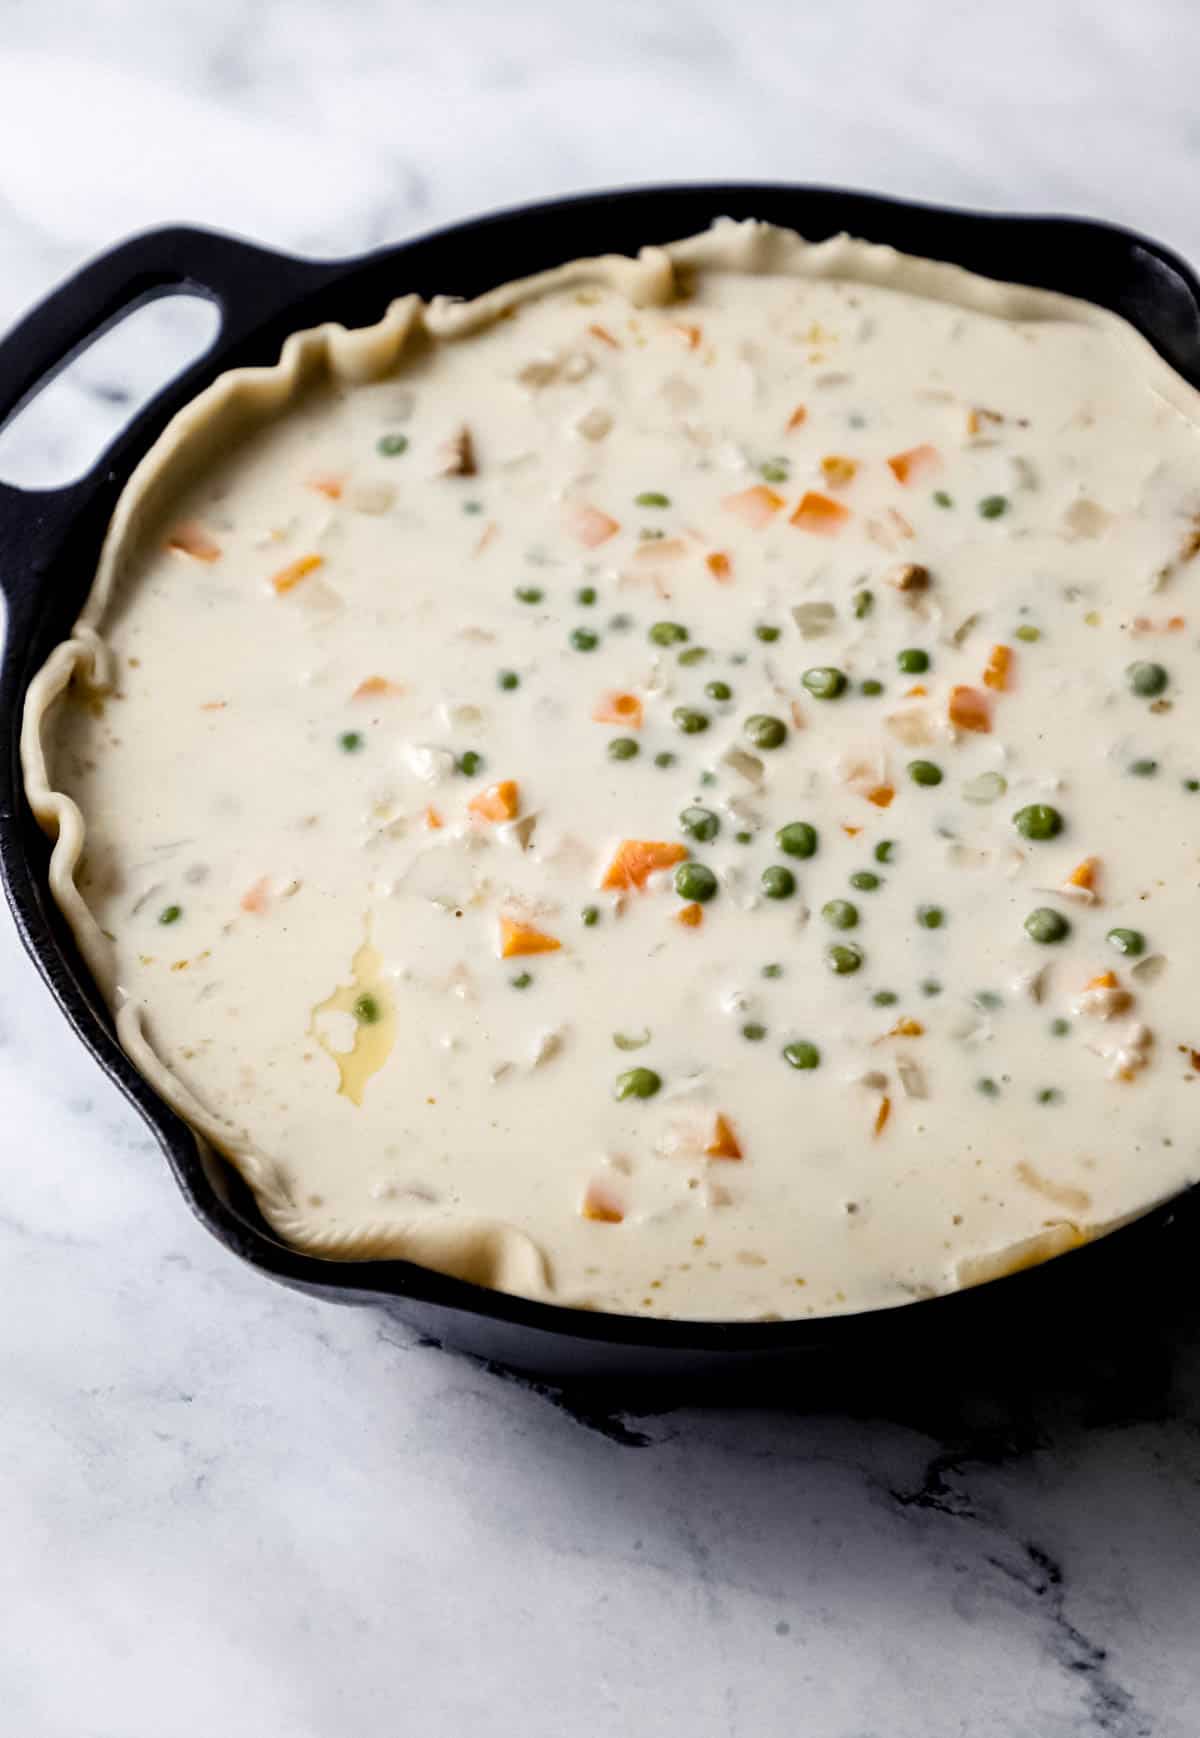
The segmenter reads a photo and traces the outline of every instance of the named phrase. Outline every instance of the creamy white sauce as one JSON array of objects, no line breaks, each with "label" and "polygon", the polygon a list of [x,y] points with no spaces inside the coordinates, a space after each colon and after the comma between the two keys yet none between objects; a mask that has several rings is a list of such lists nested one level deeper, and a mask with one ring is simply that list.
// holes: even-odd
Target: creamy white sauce
[{"label": "creamy white sauce", "polygon": [[[1021,291],[1041,320],[955,304],[975,280],[918,265],[883,288],[866,249],[831,278],[705,268],[673,299],[662,255],[640,268],[662,306],[633,306],[629,282],[552,280],[542,294],[442,316],[460,339],[412,338],[378,380],[306,384],[231,444],[212,440],[200,415],[175,440],[207,441],[202,474],[130,511],[93,615],[35,690],[26,761],[35,809],[63,834],[56,886],[143,1068],[246,1172],[284,1236],[335,1256],[402,1254],[535,1296],[663,1316],[737,1318],[851,1311],[937,1293],[1068,1247],[1197,1179],[1194,955],[1200,830],[1200,683],[1196,614],[1199,433],[1188,392],[1118,327]],[[622,839],[671,844],[716,878],[690,927],[670,867],[624,892],[604,884]],[[1058,835],[1029,840],[1013,819],[1031,804],[1058,811]],[[554,951],[501,957],[507,923],[559,943]],[[815,854],[789,855],[775,835],[797,821],[817,830]],[[1035,910],[1067,921],[1064,939],[1039,943],[1024,926]],[[785,728],[781,747],[756,747],[746,720],[763,714]],[[661,1083],[650,1097],[616,1097],[621,1076],[642,1068]],[[1133,692],[1128,665],[1164,669],[1162,692]],[[73,671],[78,680],[43,731],[40,712]],[[845,678],[835,698],[812,693],[820,668]],[[1135,931],[1141,952],[1118,953],[1110,930]]]}]

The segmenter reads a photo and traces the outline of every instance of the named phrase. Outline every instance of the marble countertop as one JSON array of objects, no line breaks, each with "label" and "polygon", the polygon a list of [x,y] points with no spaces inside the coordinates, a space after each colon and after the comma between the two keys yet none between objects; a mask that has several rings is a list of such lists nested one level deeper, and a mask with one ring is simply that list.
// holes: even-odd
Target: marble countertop
[{"label": "marble countertop", "polygon": [[[371,1314],[317,1305],[243,1270],[192,1223],[143,1127],[79,1049],[4,921],[0,926],[0,1587],[0,1707],[19,1738],[388,1738],[398,1730],[450,1738],[474,1729],[529,1738],[621,1738],[632,1730],[706,1738],[1193,1738],[1200,1720],[1200,1303],[1125,1343],[1060,1347],[1035,1385],[930,1369],[830,1401],[797,1382],[775,1407],[687,1407],[636,1417],[478,1368]],[[347,253],[505,202],[636,180],[767,177],[843,183],[986,207],[1069,210],[1135,224],[1200,260],[1200,128],[1195,93],[1200,17],[1192,0],[1013,1],[992,12],[936,0],[734,5],[731,0],[487,5],[487,0],[275,0],[40,6],[0,6],[0,320],[9,321],[85,257],[145,225],[184,220],[240,231],[301,252]],[[195,305],[165,304],[88,356],[0,440],[0,475],[32,484],[77,467],[206,326]]]}]

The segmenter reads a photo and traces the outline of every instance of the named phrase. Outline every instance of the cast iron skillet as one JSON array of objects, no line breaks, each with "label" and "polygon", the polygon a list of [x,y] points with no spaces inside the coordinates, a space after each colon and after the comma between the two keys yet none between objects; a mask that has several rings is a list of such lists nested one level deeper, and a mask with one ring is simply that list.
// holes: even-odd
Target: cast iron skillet
[{"label": "cast iron skillet", "polygon": [[438,1340],[553,1380],[612,1377],[640,1391],[671,1378],[784,1377],[797,1354],[823,1352],[847,1363],[944,1360],[948,1376],[987,1343],[1039,1340],[1096,1325],[1110,1301],[1160,1297],[1162,1276],[1187,1259],[1200,1210],[1200,1187],[1092,1246],[988,1286],[894,1310],[812,1321],[703,1324],[593,1314],[510,1298],[394,1260],[339,1265],[284,1247],[267,1227],[240,1178],[207,1151],[136,1073],[116,1043],[111,1021],[47,891],[48,846],[24,802],[18,758],[20,716],[26,686],[54,644],[66,637],[91,581],[107,521],[132,469],[175,412],[226,368],[274,362],[288,333],[329,318],[354,326],[377,320],[391,298],[408,291],[472,296],[498,283],[587,253],[622,252],[699,231],[720,215],[769,219],[818,240],[841,230],[991,275],[1069,292],[1106,305],[1131,320],[1182,375],[1200,387],[1200,283],[1170,251],[1129,231],[1082,220],[974,214],[824,188],[739,184],[656,188],[591,195],[503,212],[355,259],[331,263],[291,258],[218,233],[170,227],[135,238],[93,262],[34,309],[0,346],[0,424],[107,325],[154,296],[182,288],[215,301],[223,323],[212,348],[141,411],[86,477],[62,489],[32,493],[0,484],[0,578],[7,605],[7,632],[0,678],[0,871],[21,938],[75,1032],[154,1131],[187,1203],[212,1233],[241,1259],[286,1284],[326,1299],[383,1305]]}]

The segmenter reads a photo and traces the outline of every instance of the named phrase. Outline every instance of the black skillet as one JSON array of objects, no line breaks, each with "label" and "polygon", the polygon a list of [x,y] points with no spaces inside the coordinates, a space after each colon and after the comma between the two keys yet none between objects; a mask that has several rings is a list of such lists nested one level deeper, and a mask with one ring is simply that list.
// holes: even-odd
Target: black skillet
[{"label": "black skillet", "polygon": [[[1128,231],[1083,220],[976,214],[827,189],[737,184],[624,190],[527,207],[472,221],[349,261],[322,263],[288,257],[230,237],[187,228],[166,228],[131,240],[91,263],[31,312],[0,345],[0,425],[107,325],[156,295],[184,289],[215,301],[223,324],[211,348],[139,413],[85,477],[63,489],[35,492],[0,484],[0,578],[7,606],[7,631],[0,677],[0,871],[22,941],[77,1035],[154,1131],[186,1201],[208,1229],[242,1260],[288,1285],[320,1297],[387,1308],[437,1340],[557,1381],[606,1377],[641,1393],[671,1379],[764,1378],[776,1389],[814,1370],[818,1351],[842,1366],[961,1370],[1000,1343],[1062,1342],[1100,1327],[1111,1310],[1166,1297],[1163,1277],[1188,1268],[1200,1205],[1199,1187],[1109,1237],[1044,1266],[977,1289],[892,1310],[828,1319],[734,1324],[672,1322],[571,1311],[500,1295],[396,1260],[339,1265],[303,1254],[277,1241],[236,1173],[206,1150],[133,1069],[47,889],[48,845],[25,805],[17,755],[25,687],[53,646],[67,635],[89,588],[106,526],[125,480],[172,415],[225,369],[274,361],[287,334],[330,318],[352,327],[377,320],[392,297],[411,291],[465,296],[585,253],[622,252],[696,232],[720,215],[769,219],[815,240],[843,231],[994,276],[1067,292],[1107,306],[1134,323],[1182,376],[1200,388],[1200,285],[1188,267],[1163,247]],[[22,1154],[9,1139],[4,1158],[20,1164]]]}]

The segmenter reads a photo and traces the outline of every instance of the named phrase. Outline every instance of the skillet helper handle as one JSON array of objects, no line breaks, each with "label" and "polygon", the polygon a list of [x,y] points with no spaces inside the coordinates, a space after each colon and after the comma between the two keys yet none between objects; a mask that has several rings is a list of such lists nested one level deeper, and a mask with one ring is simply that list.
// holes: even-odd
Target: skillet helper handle
[{"label": "skillet helper handle", "polygon": [[[183,227],[168,227],[141,234],[93,260],[39,303],[0,342],[0,428],[95,338],[132,310],[167,292],[199,294],[217,305],[222,321],[216,342],[224,352],[336,271],[336,266],[286,256],[221,233]],[[122,433],[83,477],[60,489],[29,490],[0,482],[0,583],[8,605],[7,648],[18,638],[16,617],[29,605],[76,508],[96,488]],[[142,414],[154,420],[154,410],[174,410],[199,388],[195,376],[205,363],[203,356],[183,373],[167,382]]]}]

